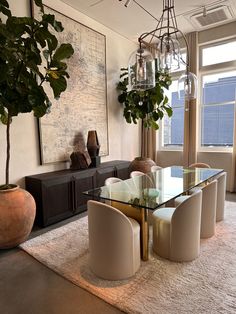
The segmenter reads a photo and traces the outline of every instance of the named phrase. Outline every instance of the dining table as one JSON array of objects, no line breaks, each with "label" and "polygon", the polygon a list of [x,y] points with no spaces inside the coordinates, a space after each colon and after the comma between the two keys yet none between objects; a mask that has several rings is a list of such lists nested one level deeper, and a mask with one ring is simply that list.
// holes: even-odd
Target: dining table
[{"label": "dining table", "polygon": [[198,186],[206,184],[222,172],[224,171],[223,169],[203,168],[191,168],[179,166],[172,166],[159,169],[157,171],[148,173],[121,181],[113,184],[103,186],[83,192],[88,198],[95,200],[102,201],[120,210],[127,216],[135,219],[140,223],[141,241],[141,257],[144,261],[149,259],[149,254],[148,245],[149,243],[149,222],[148,215],[152,215],[152,212],[161,207],[168,206],[174,207],[174,199],[179,196],[189,194],[190,190]]}]

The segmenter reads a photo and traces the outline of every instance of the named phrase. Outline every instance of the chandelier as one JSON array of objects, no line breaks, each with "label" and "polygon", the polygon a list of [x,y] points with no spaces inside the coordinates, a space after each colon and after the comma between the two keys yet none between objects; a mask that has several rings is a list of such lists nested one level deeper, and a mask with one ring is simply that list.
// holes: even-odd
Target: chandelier
[{"label": "chandelier", "polygon": [[[139,46],[137,50],[132,53],[129,59],[128,71],[129,73],[129,86],[130,90],[138,90],[143,91],[155,87],[155,71],[162,71],[169,72],[179,69],[181,63],[185,65],[185,71],[178,81],[178,85],[179,97],[182,99],[195,99],[197,92],[197,80],[196,75],[190,72],[190,63],[189,48],[187,40],[184,34],[178,29],[174,6],[174,0],[163,0],[163,11],[161,16],[155,29],[151,31],[143,33],[138,39]],[[180,48],[179,37],[183,41],[186,47],[186,60],[183,59]],[[130,4],[131,0],[127,0],[125,4],[126,8]],[[150,13],[134,0],[132,0],[148,13],[151,15]]]}]

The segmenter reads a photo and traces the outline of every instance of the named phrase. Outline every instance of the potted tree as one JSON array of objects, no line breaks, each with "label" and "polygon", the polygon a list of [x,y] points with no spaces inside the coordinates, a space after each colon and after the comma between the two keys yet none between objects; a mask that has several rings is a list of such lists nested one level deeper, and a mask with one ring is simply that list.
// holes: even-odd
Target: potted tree
[{"label": "potted tree", "polygon": [[[130,90],[128,88],[128,71],[126,68],[122,68],[121,71],[120,80],[117,86],[119,93],[118,100],[124,107],[123,112],[126,122],[131,123],[137,124],[141,119],[142,128],[151,128],[155,130],[159,130],[159,122],[164,116],[166,113],[170,118],[172,115],[172,108],[170,107],[168,98],[165,94],[165,89],[168,89],[171,84],[171,78],[168,72],[164,71],[156,71],[155,75],[156,81],[155,87],[144,91]],[[149,171],[151,166],[156,164],[155,162],[145,156],[144,155],[141,149],[141,157],[136,157],[131,164],[131,170],[143,170],[144,172]]]},{"label": "potted tree", "polygon": [[0,21],[0,70],[1,74],[0,81],[0,119],[2,123],[6,125],[6,140],[7,146],[6,155],[5,184],[0,185],[0,248],[6,248],[13,247],[24,241],[31,231],[35,216],[35,203],[32,196],[28,192],[9,182],[10,144],[10,127],[14,117],[20,113],[33,112],[35,117],[41,117],[50,111],[51,103],[44,89],[45,84],[49,84],[53,92],[54,98],[59,98],[61,93],[66,90],[67,86],[66,80],[69,76],[66,70],[67,66],[63,59],[71,57],[74,51],[71,44],[64,44],[59,45],[56,37],[53,33],[64,31],[61,23],[55,20],[55,16],[44,13],[42,0],[33,0],[41,12],[41,17],[39,21],[31,17],[18,17],[12,16],[7,0],[0,0],[0,11],[5,17],[6,22]]}]

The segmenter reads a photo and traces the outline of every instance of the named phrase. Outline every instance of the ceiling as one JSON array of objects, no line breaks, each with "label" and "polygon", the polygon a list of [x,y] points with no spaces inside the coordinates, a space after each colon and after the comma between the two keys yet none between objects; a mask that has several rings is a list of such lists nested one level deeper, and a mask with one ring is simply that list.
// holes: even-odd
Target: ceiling
[{"label": "ceiling", "polygon": [[[95,20],[116,32],[129,39],[135,41],[143,32],[152,30],[156,27],[157,22],[153,17],[160,18],[162,11],[162,5],[163,1],[159,0],[132,0],[127,8],[124,5],[127,0],[61,0],[65,3]],[[204,5],[208,11],[209,10],[214,7],[225,5],[230,7],[230,9],[233,13],[233,19],[226,21],[229,22],[236,20],[236,0],[225,0],[221,1],[217,0],[193,0],[189,1],[185,0],[175,0],[175,9],[178,27],[182,32],[187,33],[199,29],[191,24],[189,16],[203,11]],[[151,13],[154,17],[151,16],[138,6],[138,3]]]}]

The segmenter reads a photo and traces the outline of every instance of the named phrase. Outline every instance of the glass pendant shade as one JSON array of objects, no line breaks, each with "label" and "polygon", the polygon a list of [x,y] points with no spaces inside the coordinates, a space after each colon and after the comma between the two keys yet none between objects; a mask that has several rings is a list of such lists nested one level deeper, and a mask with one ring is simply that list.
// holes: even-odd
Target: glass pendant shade
[{"label": "glass pendant shade", "polygon": [[154,59],[152,55],[148,50],[141,47],[137,50],[132,53],[129,59],[128,71],[129,83],[129,89],[132,90],[146,90],[155,87],[155,64]]},{"label": "glass pendant shade", "polygon": [[197,79],[196,75],[190,72],[186,73],[185,73],[179,78],[178,83],[178,91],[179,99],[187,99],[187,100],[191,99],[195,99],[197,96]]},{"label": "glass pendant shade", "polygon": [[170,71],[176,70],[180,68],[180,58],[181,60],[180,46],[178,40],[169,36],[165,36],[159,43],[158,45],[158,49],[160,52],[160,59],[161,67],[163,70]]}]

